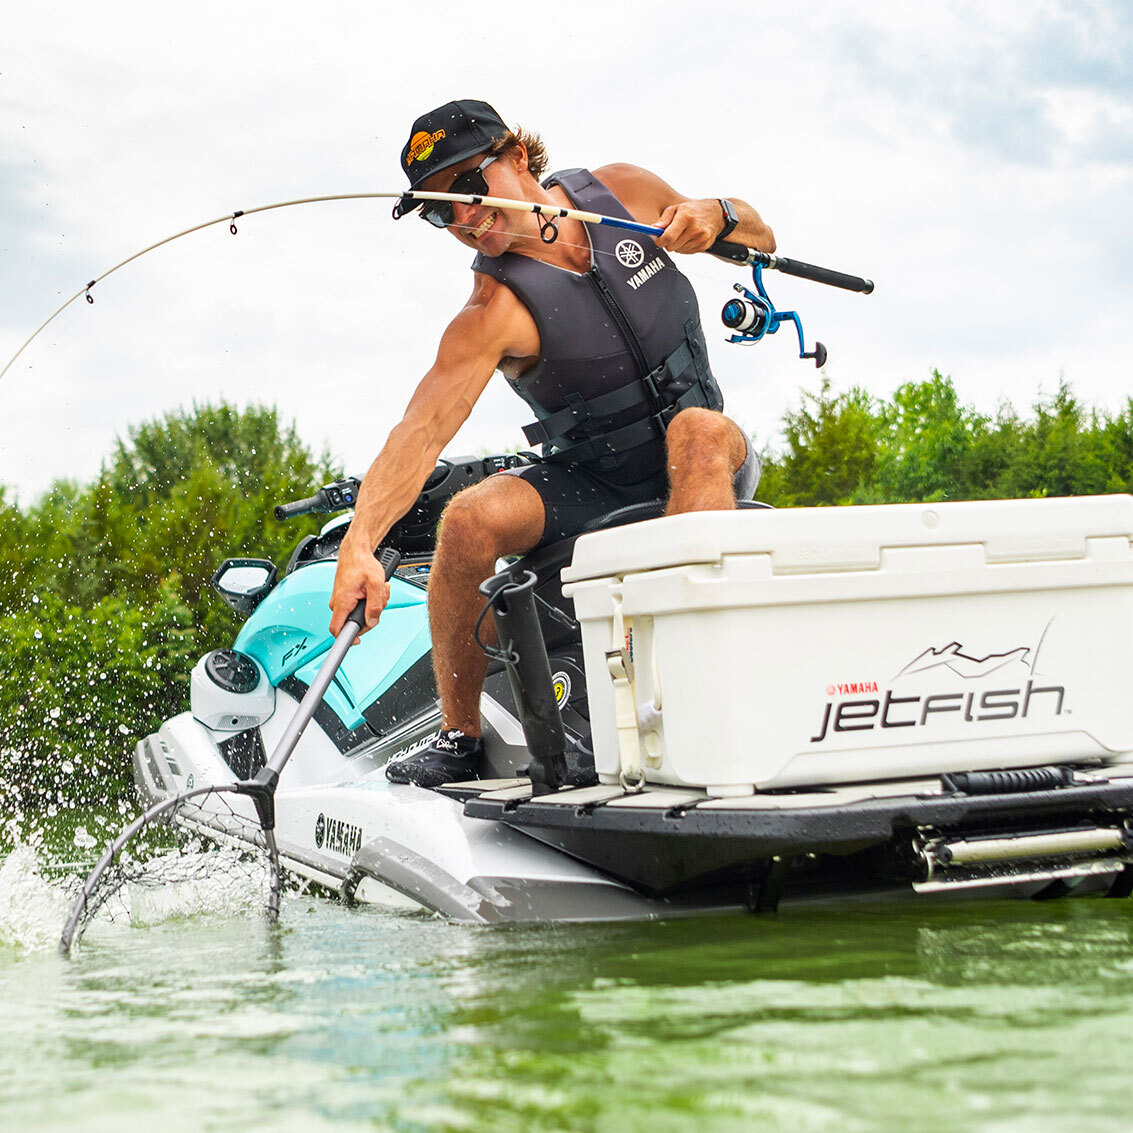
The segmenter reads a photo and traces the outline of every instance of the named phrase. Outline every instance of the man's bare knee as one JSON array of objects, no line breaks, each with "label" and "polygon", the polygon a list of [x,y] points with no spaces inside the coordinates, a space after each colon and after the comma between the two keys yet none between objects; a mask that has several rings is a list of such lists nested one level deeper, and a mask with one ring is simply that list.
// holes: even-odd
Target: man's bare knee
[{"label": "man's bare knee", "polygon": [[698,407],[691,407],[678,414],[669,425],[666,439],[670,469],[682,469],[690,466],[707,468],[726,458],[731,474],[735,474],[744,463],[747,453],[746,442],[738,426],[720,412]]},{"label": "man's bare knee", "polygon": [[544,523],[542,500],[531,486],[515,477],[506,477],[506,483],[487,481],[458,493],[446,506],[439,529],[437,555],[451,563],[466,562],[470,565],[492,563],[502,555],[524,552],[539,541]]}]

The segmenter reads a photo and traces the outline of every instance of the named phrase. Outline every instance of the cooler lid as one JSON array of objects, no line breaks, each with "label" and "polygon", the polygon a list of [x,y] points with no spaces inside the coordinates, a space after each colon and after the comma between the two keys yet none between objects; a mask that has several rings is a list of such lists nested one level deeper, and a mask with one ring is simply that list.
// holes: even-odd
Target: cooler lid
[{"label": "cooler lid", "polygon": [[566,583],[686,565],[719,563],[725,555],[770,554],[774,573],[811,573],[879,568],[882,549],[982,544],[989,564],[1085,558],[1087,538],[1114,537],[1133,539],[1133,496],[1127,495],[1043,499],[972,501],[944,503],[698,512],[651,520],[584,535],[577,540],[571,565],[561,572]]}]

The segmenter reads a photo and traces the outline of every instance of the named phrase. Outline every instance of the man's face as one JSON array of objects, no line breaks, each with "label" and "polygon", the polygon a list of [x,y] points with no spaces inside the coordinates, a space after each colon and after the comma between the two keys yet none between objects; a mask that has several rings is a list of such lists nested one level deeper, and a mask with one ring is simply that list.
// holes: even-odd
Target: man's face
[{"label": "man's face", "polygon": [[[454,222],[448,229],[462,243],[489,257],[496,257],[509,249],[521,235],[529,235],[527,228],[536,231],[529,214],[453,202]],[[488,185],[487,195],[503,198],[524,199],[521,172],[526,169],[526,151],[518,145],[488,165],[481,173]],[[477,169],[487,156],[485,152],[435,174],[422,184],[423,190],[439,192],[462,191],[453,187],[455,182],[466,172]]]}]

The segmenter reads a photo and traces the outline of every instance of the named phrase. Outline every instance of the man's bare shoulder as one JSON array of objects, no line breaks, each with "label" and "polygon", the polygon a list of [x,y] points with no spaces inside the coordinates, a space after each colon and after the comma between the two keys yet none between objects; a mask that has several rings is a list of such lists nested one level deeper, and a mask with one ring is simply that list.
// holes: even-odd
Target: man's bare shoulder
[{"label": "man's bare shoulder", "polygon": [[614,193],[636,219],[648,222],[656,218],[669,205],[685,199],[658,175],[642,167],[626,163],[614,163],[594,170],[594,175]]},{"label": "man's bare shoulder", "polygon": [[494,352],[498,351],[498,357],[525,355],[538,352],[538,336],[534,321],[526,307],[509,287],[492,277],[481,273],[475,273],[472,294],[448,328],[462,338],[475,340],[477,344]]}]

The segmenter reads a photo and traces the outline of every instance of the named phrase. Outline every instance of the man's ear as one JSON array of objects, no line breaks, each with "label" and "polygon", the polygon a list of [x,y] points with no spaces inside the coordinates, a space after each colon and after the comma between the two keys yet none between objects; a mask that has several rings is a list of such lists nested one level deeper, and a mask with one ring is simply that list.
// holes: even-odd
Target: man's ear
[{"label": "man's ear", "polygon": [[517,142],[512,148],[509,155],[515,163],[517,171],[522,174],[528,172],[528,155],[526,147],[522,142]]}]

